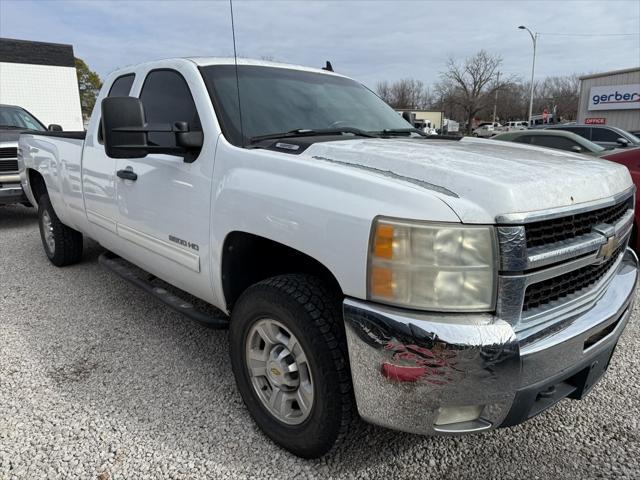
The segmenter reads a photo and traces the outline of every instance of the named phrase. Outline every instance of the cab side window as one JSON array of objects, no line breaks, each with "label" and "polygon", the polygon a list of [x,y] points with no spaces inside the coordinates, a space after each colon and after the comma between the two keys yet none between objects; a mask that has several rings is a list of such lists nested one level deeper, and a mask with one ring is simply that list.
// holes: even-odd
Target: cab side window
[{"label": "cab side window", "polygon": [[527,144],[531,144],[531,136],[523,135],[515,138],[513,141],[519,143]]},{"label": "cab side window", "polygon": [[621,135],[614,131],[606,128],[592,128],[592,140],[596,142],[607,142],[616,143],[617,139],[621,137]]},{"label": "cab side window", "polygon": [[108,97],[121,96],[129,96],[131,88],[133,84],[135,78],[135,74],[128,74],[119,77],[114,81],[108,93]]},{"label": "cab side window", "polygon": [[590,139],[591,135],[591,129],[588,127],[568,127],[563,129],[577,134],[578,135],[582,136],[583,138]]},{"label": "cab side window", "polygon": [[[108,93],[107,97],[122,96],[130,96],[130,91],[132,86],[135,79],[135,74],[129,74],[123,75],[115,79]],[[102,120],[100,120],[98,128],[98,139],[99,143],[103,144]]]},{"label": "cab side window", "polygon": [[568,151],[572,151],[572,148],[579,145],[572,140],[563,137],[549,136],[535,136],[534,141],[535,145]]},{"label": "cab side window", "polygon": [[[182,75],[173,70],[154,70],[147,75],[140,96],[145,109],[146,121],[150,124],[173,124],[179,121],[188,122],[190,131],[202,131],[201,124],[194,101],[188,86]],[[149,132],[148,141],[150,145],[175,146],[175,134],[170,132]]]}]

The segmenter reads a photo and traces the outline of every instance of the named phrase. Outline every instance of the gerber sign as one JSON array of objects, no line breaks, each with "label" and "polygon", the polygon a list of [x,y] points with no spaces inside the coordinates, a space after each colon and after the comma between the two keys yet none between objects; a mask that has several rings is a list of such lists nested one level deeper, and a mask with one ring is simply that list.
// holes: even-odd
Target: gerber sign
[{"label": "gerber sign", "polygon": [[609,110],[632,109],[640,109],[640,84],[629,84],[625,85],[603,86],[591,87],[588,110]]}]

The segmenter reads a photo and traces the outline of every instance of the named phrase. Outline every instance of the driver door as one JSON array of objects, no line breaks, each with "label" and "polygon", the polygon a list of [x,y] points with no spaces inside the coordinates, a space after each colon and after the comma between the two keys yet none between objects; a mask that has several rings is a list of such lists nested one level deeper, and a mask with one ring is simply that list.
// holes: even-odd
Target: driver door
[{"label": "driver door", "polygon": [[[201,298],[209,298],[211,294],[208,264],[211,174],[213,155],[207,155],[206,137],[205,145],[192,163],[187,163],[183,156],[150,153],[144,158],[128,158],[116,159],[116,178],[118,217],[118,234],[123,240],[129,256],[144,269]],[[199,115],[188,84],[183,75],[177,70],[164,68],[148,71],[139,95],[145,108],[146,120],[149,124],[173,124],[178,121],[187,121],[191,130],[202,130]],[[175,146],[175,134],[170,132],[148,133],[148,145]]]}]

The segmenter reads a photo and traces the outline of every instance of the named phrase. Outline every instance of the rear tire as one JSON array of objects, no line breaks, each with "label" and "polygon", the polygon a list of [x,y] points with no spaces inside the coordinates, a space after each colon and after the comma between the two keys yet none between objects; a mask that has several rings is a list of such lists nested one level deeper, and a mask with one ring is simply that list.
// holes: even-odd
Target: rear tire
[{"label": "rear tire", "polygon": [[[341,298],[320,280],[309,275],[281,275],[255,284],[242,295],[233,310],[230,328],[231,361],[238,388],[249,411],[258,425],[273,441],[300,457],[315,458],[324,455],[346,434],[354,416],[354,403],[341,308]],[[287,400],[280,401],[275,397],[274,405],[281,405],[280,414],[268,402],[278,391]],[[271,340],[263,341],[264,333],[255,333],[265,326]],[[304,383],[306,393],[301,392]],[[292,346],[291,351],[285,349]]]},{"label": "rear tire", "polygon": [[52,263],[59,267],[73,264],[80,261],[83,253],[83,237],[81,233],[63,224],[57,216],[51,204],[48,194],[44,194],[39,198],[38,207],[39,229],[44,250],[47,256]]}]

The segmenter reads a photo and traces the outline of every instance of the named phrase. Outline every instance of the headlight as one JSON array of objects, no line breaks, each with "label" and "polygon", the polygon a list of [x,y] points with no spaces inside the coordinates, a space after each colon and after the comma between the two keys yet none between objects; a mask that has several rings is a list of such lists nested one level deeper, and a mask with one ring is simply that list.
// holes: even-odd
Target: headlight
[{"label": "headlight", "polygon": [[494,229],[489,226],[471,226],[456,224],[435,224],[377,218],[374,222],[370,246],[368,272],[368,293],[371,300],[412,308],[439,311],[492,311],[495,307],[497,249]]}]

